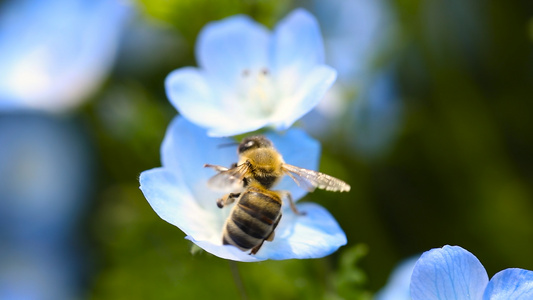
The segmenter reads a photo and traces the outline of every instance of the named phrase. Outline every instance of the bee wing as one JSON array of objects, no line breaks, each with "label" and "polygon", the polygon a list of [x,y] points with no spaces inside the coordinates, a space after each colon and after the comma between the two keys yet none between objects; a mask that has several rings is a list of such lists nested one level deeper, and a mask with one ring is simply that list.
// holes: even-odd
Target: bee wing
[{"label": "bee wing", "polygon": [[228,169],[224,167],[211,165],[206,164],[205,167],[209,167],[214,169],[220,173],[213,176],[209,179],[207,183],[209,187],[215,190],[227,192],[235,191],[239,190],[243,188],[243,180],[249,169],[249,164],[244,163],[235,167]]},{"label": "bee wing", "polygon": [[300,186],[305,188],[309,191],[313,191],[315,188],[323,189],[329,191],[338,191],[342,192],[350,190],[350,186],[342,180],[335,178],[326,174],[315,171],[302,168],[287,164],[283,164],[282,168],[285,172],[288,175]]}]

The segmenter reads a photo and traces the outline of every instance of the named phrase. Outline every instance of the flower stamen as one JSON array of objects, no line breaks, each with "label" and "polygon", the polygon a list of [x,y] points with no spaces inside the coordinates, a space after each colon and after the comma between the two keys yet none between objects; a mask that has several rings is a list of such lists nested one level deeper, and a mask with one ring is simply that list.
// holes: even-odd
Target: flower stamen
[{"label": "flower stamen", "polygon": [[241,103],[247,107],[247,110],[252,112],[259,116],[264,117],[272,114],[274,106],[273,97],[273,85],[269,70],[266,68],[261,68],[255,72],[249,69],[243,69],[242,73],[242,77],[238,94],[241,98]]}]

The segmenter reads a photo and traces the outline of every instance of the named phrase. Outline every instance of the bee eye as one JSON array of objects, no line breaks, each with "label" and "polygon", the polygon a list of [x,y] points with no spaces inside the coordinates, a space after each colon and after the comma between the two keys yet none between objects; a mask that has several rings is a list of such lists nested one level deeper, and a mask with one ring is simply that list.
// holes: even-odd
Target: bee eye
[{"label": "bee eye", "polygon": [[241,153],[252,148],[256,145],[256,142],[252,140],[251,140],[244,142],[240,144],[238,149],[238,153]]}]

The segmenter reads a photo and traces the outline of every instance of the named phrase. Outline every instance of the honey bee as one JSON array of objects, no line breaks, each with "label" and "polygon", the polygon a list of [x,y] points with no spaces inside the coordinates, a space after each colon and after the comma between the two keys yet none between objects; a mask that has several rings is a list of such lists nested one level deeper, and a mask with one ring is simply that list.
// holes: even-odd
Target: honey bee
[{"label": "honey bee", "polygon": [[204,167],[212,168],[219,172],[208,180],[208,186],[214,189],[232,191],[217,200],[217,207],[222,208],[236,201],[224,226],[222,241],[224,245],[232,245],[243,251],[250,251],[250,255],[256,254],[265,241],[273,241],[276,228],[282,216],[281,209],[283,198],[287,198],[292,211],[300,216],[306,214],[297,210],[291,195],[289,191],[275,191],[271,190],[281,179],[284,175],[288,175],[300,186],[312,192],[315,188],[342,192],[350,190],[350,186],[343,181],[328,175],[319,172],[298,167],[285,163],[282,156],[274,147],[273,142],[261,135],[248,137],[242,140],[237,149],[239,160],[229,168],[215,165],[205,164]]}]

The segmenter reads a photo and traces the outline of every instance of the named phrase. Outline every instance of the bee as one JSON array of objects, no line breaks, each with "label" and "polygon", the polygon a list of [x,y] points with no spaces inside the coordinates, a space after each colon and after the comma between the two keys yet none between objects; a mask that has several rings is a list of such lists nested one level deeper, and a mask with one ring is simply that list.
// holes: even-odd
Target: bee
[{"label": "bee", "polygon": [[275,234],[275,230],[281,219],[282,215],[281,210],[283,197],[287,199],[293,212],[299,215],[305,215],[297,209],[289,191],[275,191],[271,189],[286,175],[290,177],[300,186],[310,191],[317,188],[332,191],[350,191],[350,186],[341,180],[319,172],[298,167],[285,163],[282,156],[274,147],[273,143],[261,134],[243,139],[237,149],[239,160],[229,168],[208,164],[203,165],[219,172],[208,180],[208,184],[212,189],[231,191],[216,201],[220,209],[236,201],[225,223],[222,238],[223,245],[232,245],[243,251],[250,251],[250,255],[256,254],[265,241],[273,241]]}]

